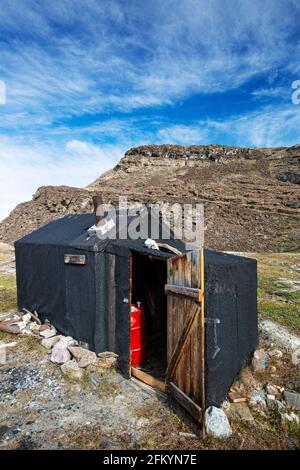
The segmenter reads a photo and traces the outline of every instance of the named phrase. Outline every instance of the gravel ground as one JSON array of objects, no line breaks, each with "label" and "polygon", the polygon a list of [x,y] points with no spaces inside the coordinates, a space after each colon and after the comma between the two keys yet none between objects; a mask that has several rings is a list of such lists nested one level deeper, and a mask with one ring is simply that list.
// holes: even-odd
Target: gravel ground
[{"label": "gravel ground", "polygon": [[0,449],[21,449],[25,448],[44,449],[55,449],[72,448],[72,436],[90,430],[97,432],[96,448],[137,448],[146,438],[149,420],[146,416],[158,413],[161,418],[172,419],[169,408],[157,398],[147,393],[114,371],[99,375],[95,372],[88,374],[80,384],[67,381],[62,375],[59,367],[49,362],[49,356],[34,338],[18,337],[17,346],[9,355],[7,364],[0,367]]}]

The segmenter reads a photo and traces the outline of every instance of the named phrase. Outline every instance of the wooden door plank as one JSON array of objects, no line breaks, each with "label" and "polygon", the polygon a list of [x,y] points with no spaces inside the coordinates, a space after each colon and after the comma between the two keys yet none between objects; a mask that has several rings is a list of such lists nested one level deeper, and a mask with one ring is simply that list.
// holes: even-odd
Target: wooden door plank
[{"label": "wooden door plank", "polygon": [[163,392],[165,392],[166,388],[165,382],[156,378],[149,374],[135,367],[131,367],[131,375],[145,383]]},{"label": "wooden door plank", "polygon": [[168,364],[166,377],[167,389],[180,404],[199,422],[203,421],[202,411],[204,403],[204,337],[202,303],[204,299],[204,281],[202,277],[202,259],[200,250],[194,250],[183,255],[174,257],[168,260],[168,277],[165,291],[168,297]]},{"label": "wooden door plank", "polygon": [[189,413],[197,422],[201,423],[202,421],[202,412],[201,407],[200,407],[187,395],[178,387],[172,382],[170,382],[167,386],[168,389],[170,393]]},{"label": "wooden door plank", "polygon": [[205,274],[204,251],[204,247],[201,250],[201,289],[203,294],[201,300],[201,317],[200,315],[201,321],[201,381],[200,385],[201,389],[201,398],[202,416],[202,420],[203,424],[202,428],[203,438],[205,434],[205,408],[206,404],[205,395],[205,330],[204,332],[205,324],[205,282]]},{"label": "wooden door plank", "polygon": [[188,338],[198,313],[198,307],[197,305],[192,314],[187,319],[181,335],[177,343],[172,356],[168,365],[166,373],[166,376],[169,380],[171,378],[173,373],[176,368],[183,353],[187,344],[187,340]]},{"label": "wooden door plank", "polygon": [[165,284],[165,293],[168,294],[182,296],[191,298],[197,300],[201,297],[202,293],[202,291],[198,288],[186,287],[167,284],[166,286]]}]

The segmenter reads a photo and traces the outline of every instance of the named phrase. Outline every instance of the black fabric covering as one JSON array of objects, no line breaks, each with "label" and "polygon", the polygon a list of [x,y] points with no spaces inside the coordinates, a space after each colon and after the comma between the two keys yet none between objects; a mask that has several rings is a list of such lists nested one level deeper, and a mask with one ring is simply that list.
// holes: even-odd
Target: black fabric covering
[{"label": "black fabric covering", "polygon": [[116,352],[119,356],[118,363],[120,370],[127,376],[129,376],[130,361],[129,363],[130,355],[130,281],[130,260],[129,256],[126,257],[118,256],[116,258],[116,332]]},{"label": "black fabric covering", "polygon": [[[156,256],[166,260],[173,255],[168,252],[150,250],[144,246],[144,240],[124,240],[106,241],[100,240],[95,236],[87,237],[87,229],[95,223],[95,214],[69,215],[52,222],[30,234],[15,243],[18,296],[18,307],[37,311],[42,319],[47,319],[61,332],[89,345],[90,349],[100,353],[109,349],[109,328],[111,328],[111,319],[108,315],[108,307],[112,289],[109,279],[108,257],[115,259],[114,275],[115,285],[115,296],[113,312],[115,325],[114,348],[119,357],[119,366],[124,375],[129,376],[130,334],[130,251],[135,251]],[[206,391],[207,405],[219,405],[224,399],[231,384],[257,344],[256,271],[256,261],[245,258],[205,250],[205,313],[207,321],[205,328]],[[64,254],[82,254],[86,256],[86,265],[64,264]],[[182,251],[186,251],[184,243],[179,240],[171,240],[166,242]],[[213,319],[217,319],[221,322],[216,325],[218,354],[214,357],[216,346]],[[164,241],[163,237],[158,241]]]},{"label": "black fabric covering", "polygon": [[[72,336],[77,340],[88,344],[91,349],[97,352],[109,350],[108,334],[110,318],[107,313],[108,302],[112,287],[109,283],[107,273],[107,255],[115,255],[115,274],[116,294],[114,320],[116,325],[115,338],[115,351],[119,356],[119,367],[125,375],[129,375],[130,323],[129,309],[130,295],[130,251],[133,250],[158,256],[163,259],[169,258],[172,254],[163,251],[155,252],[145,247],[144,240],[101,240],[94,236],[87,236],[87,231],[95,222],[95,214],[80,214],[67,216],[51,222],[21,239],[15,243],[18,297],[18,309],[26,308],[32,311],[36,310],[43,320],[47,318],[62,334]],[[86,255],[86,265],[64,264],[64,254]],[[168,240],[169,244],[183,251],[186,245],[178,240]],[[128,217],[129,224],[135,217]]]},{"label": "black fabric covering", "polygon": [[[230,387],[243,366],[248,360],[251,354],[255,350],[258,340],[257,309],[257,271],[256,260],[205,250],[205,360],[206,406],[218,406],[224,401]],[[217,319],[219,323],[213,323]]]},{"label": "black fabric covering", "polygon": [[[94,254],[76,250],[70,247],[58,246],[53,245],[23,244],[19,242],[16,246],[16,265],[19,309],[26,308],[32,311],[36,310],[43,320],[48,319],[62,333],[73,337],[81,341],[89,344],[91,348],[95,349],[94,333],[96,320],[95,287],[95,265]],[[86,265],[80,265],[64,264],[64,255],[65,254],[86,254]]]}]

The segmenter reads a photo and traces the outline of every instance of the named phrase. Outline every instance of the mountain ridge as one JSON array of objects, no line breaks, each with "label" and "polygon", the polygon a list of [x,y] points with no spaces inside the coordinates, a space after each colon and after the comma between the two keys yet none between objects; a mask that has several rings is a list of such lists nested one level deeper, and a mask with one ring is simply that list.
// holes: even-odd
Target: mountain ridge
[{"label": "mountain ridge", "polygon": [[227,146],[214,144],[202,146],[184,146],[165,144],[161,145],[146,145],[129,149],[115,167],[107,171],[84,188],[76,188],[65,186],[45,186],[38,189],[32,200],[18,205],[7,218],[0,223],[0,241],[12,242],[49,221],[64,215],[92,211],[91,195],[101,192],[105,203],[117,204],[119,195],[127,196],[129,202],[158,203],[205,203],[205,240],[206,246],[213,249],[239,251],[292,251],[300,249],[300,146],[269,148],[248,148]]}]

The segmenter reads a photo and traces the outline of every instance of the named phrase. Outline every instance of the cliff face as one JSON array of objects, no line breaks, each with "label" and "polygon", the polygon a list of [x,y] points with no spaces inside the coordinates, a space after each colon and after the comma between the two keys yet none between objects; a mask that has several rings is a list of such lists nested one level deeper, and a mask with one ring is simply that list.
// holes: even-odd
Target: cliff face
[{"label": "cliff face", "polygon": [[63,187],[44,187],[39,189],[30,202],[20,204],[0,225],[0,240],[10,242],[33,230],[51,219],[71,213],[91,211],[91,193],[101,192],[106,202],[117,203],[119,195],[127,196],[129,202],[160,203],[192,203],[203,202],[205,206],[205,238],[206,246],[214,249],[240,251],[279,251],[300,250],[300,146],[271,149],[253,149],[213,145],[203,146],[149,145],[130,149],[115,168],[105,173],[84,189]]}]

